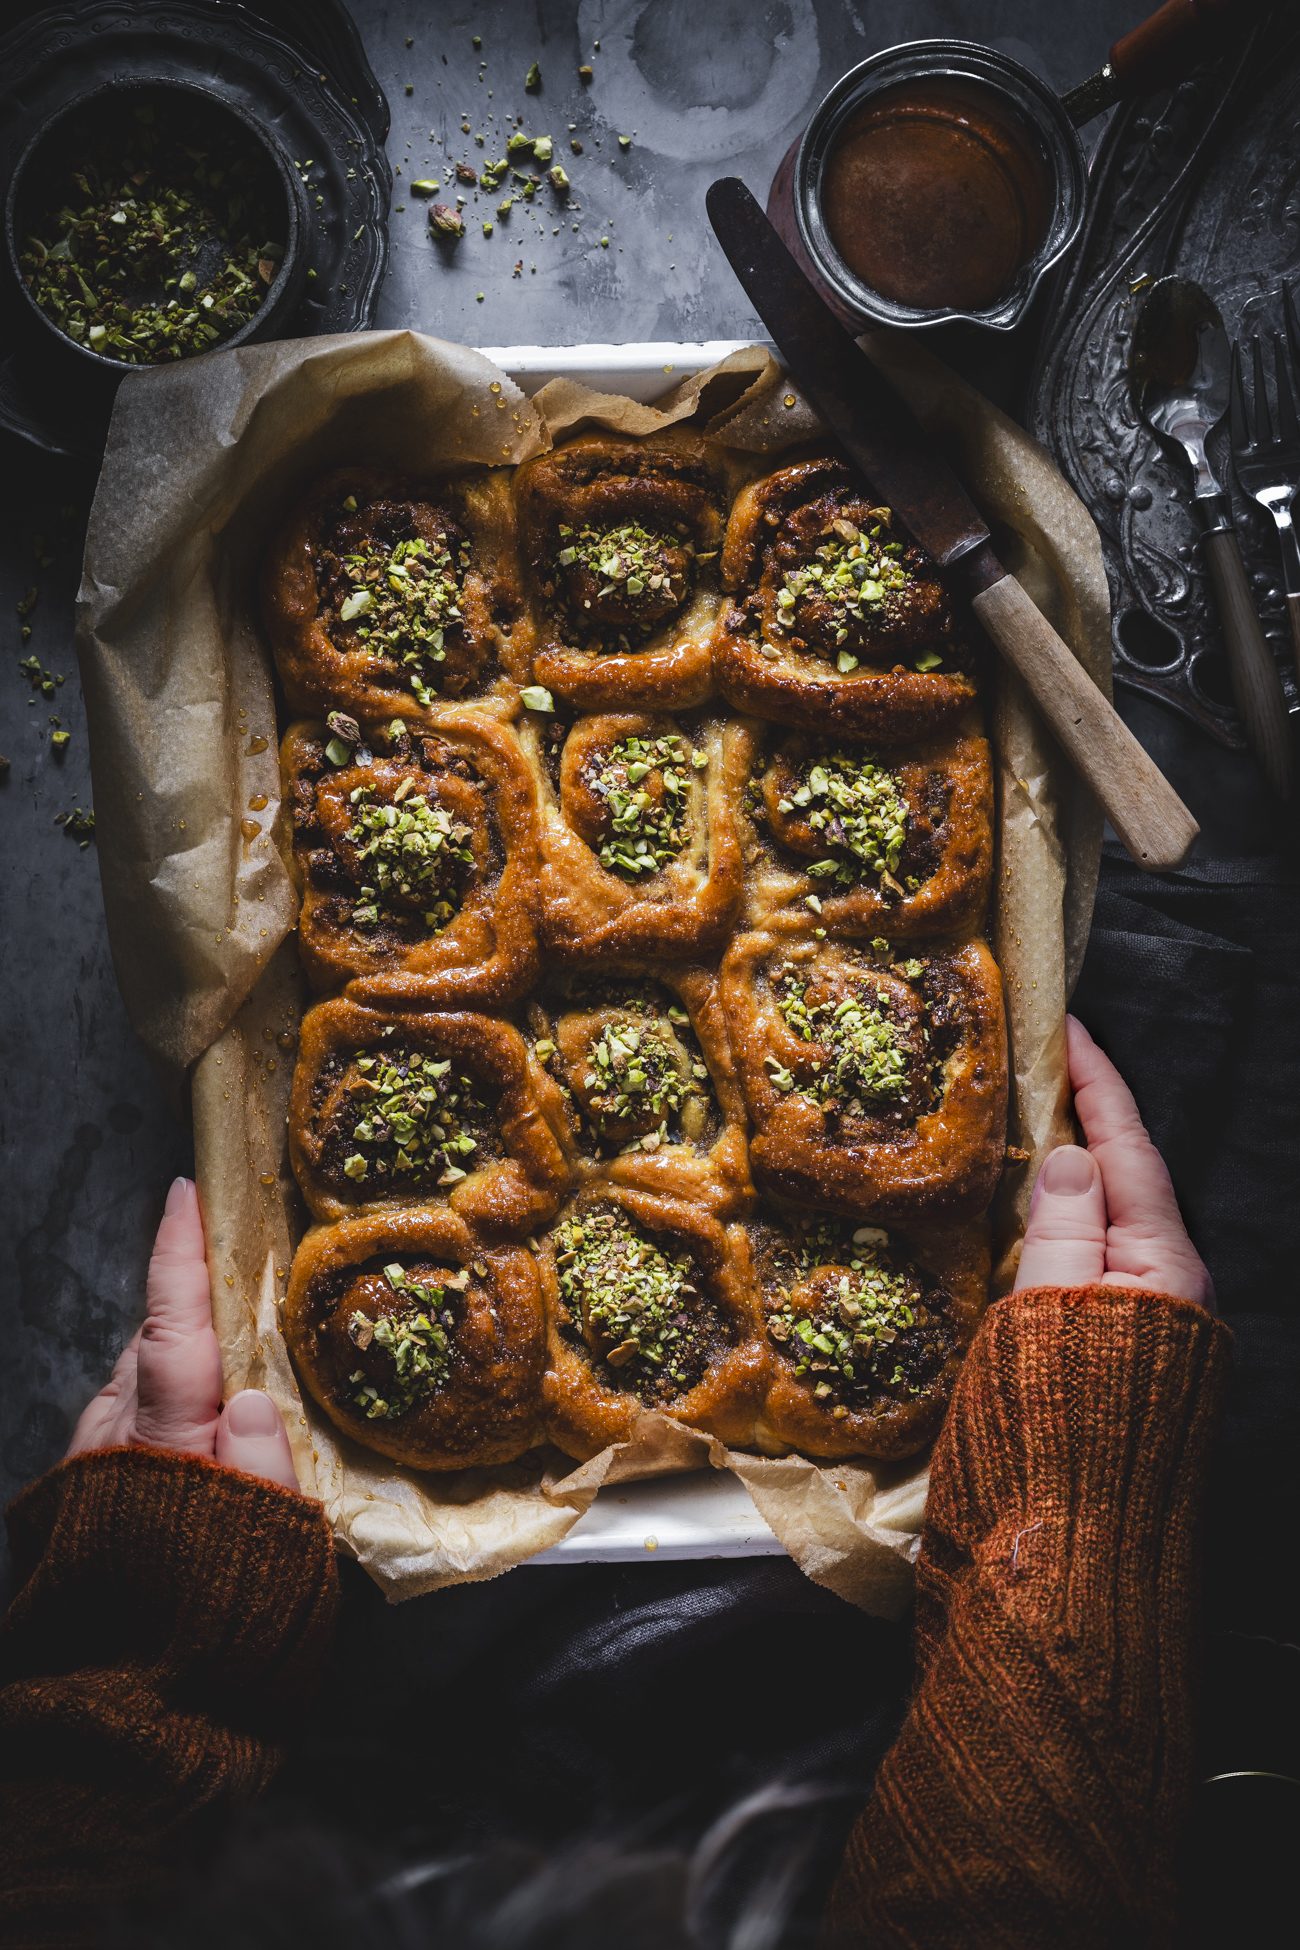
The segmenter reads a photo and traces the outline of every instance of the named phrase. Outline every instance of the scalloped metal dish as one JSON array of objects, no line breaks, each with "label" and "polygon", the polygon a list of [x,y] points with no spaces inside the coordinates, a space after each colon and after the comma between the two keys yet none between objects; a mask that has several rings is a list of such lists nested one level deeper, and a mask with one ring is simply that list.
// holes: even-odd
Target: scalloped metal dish
[{"label": "scalloped metal dish", "polygon": [[[0,40],[0,181],[5,182],[29,137],[47,115],[103,75],[199,78],[276,131],[291,157],[303,165],[312,223],[305,253],[312,276],[285,337],[354,330],[370,324],[387,257],[387,225],[392,179],[384,144],[389,125],[388,106],[340,0],[267,0],[258,10],[233,2],[218,9],[172,0],[91,0],[91,4],[48,8],[32,14]],[[102,418],[66,403],[44,360],[9,349],[8,334],[0,359],[0,426],[53,454],[91,458],[101,449],[112,400],[105,402]]]}]

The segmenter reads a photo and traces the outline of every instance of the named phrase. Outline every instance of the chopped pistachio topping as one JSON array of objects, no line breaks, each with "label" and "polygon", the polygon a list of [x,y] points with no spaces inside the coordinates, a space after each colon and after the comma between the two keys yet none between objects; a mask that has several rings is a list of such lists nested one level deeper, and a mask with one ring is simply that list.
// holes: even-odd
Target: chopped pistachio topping
[{"label": "chopped pistachio topping", "polygon": [[422,706],[433,702],[435,668],[446,660],[446,634],[463,623],[460,577],[469,562],[469,546],[460,543],[454,553],[446,541],[433,546],[418,536],[391,545],[377,542],[342,558],[351,586],[339,609],[339,619],[368,650],[404,668],[411,691]]},{"label": "chopped pistachio topping", "polygon": [[907,805],[899,777],[872,760],[837,752],[804,765],[799,786],[778,804],[781,812],[803,811],[812,830],[821,836],[831,852],[808,867],[810,875],[846,885],[896,872],[907,835]]},{"label": "chopped pistachio topping", "polygon": [[[789,572],[776,594],[777,626],[792,631],[800,600],[815,598],[827,602],[844,617],[860,624],[866,621],[870,610],[883,604],[891,593],[904,589],[910,578],[901,558],[902,543],[881,540],[882,524],[874,522],[865,529],[845,518],[837,517],[819,542],[810,560]],[[843,643],[849,635],[847,620],[836,624],[835,643]]]},{"label": "chopped pistachio topping", "polygon": [[897,1026],[888,1012],[883,990],[870,995],[865,990],[836,1002],[807,1003],[805,982],[788,972],[777,981],[777,1004],[784,1021],[803,1041],[821,1044],[830,1060],[811,1080],[796,1086],[819,1103],[853,1111],[907,1100],[910,1088],[906,1051],[900,1040]]},{"label": "chopped pistachio topping", "polygon": [[601,580],[598,598],[616,594],[634,598],[650,592],[658,596],[666,589],[673,600],[679,603],[686,595],[685,579],[670,559],[673,553],[692,552],[692,543],[680,536],[630,523],[610,528],[587,526],[576,529],[562,524],[559,530],[562,545],[555,558],[562,569],[579,564]]},{"label": "chopped pistachio topping", "polygon": [[608,1117],[638,1118],[647,1110],[660,1121],[660,1137],[667,1136],[667,1121],[690,1098],[700,1095],[700,1084],[680,1067],[678,1045],[660,1023],[629,1019],[606,1025],[588,1050],[590,1066],[585,1078],[593,1111]]},{"label": "chopped pistachio topping", "polygon": [[561,1222],[554,1236],[558,1282],[564,1301],[592,1343],[600,1345],[606,1363],[617,1370],[628,1366],[667,1380],[679,1388],[691,1385],[682,1357],[687,1353],[690,1306],[698,1298],[690,1255],[665,1253],[622,1212],[611,1208]]},{"label": "chopped pistachio topping", "polygon": [[412,793],[398,803],[378,799],[372,786],[359,786],[350,792],[354,820],[345,837],[355,845],[367,877],[350,918],[360,926],[377,926],[382,914],[392,916],[395,906],[419,904],[426,925],[434,930],[444,927],[458,912],[464,869],[473,865],[469,828],[453,820],[443,807],[429,804],[425,794]]},{"label": "chopped pistachio topping", "polygon": [[485,1111],[469,1078],[453,1073],[450,1061],[407,1050],[357,1051],[352,1064],[355,1075],[347,1090],[352,1114],[348,1138],[355,1148],[343,1162],[343,1171],[355,1184],[380,1186],[396,1175],[432,1176],[440,1187],[461,1181],[475,1162],[478,1142],[466,1127],[468,1120]]},{"label": "chopped pistachio topping", "polygon": [[[924,1295],[913,1273],[888,1265],[874,1244],[849,1242],[841,1230],[824,1223],[806,1230],[797,1251],[797,1276],[805,1276],[818,1265],[843,1265],[835,1286],[823,1289],[811,1310],[788,1300],[767,1314],[767,1329],[771,1339],[791,1357],[796,1375],[809,1377],[818,1400],[908,1385],[906,1374],[897,1357],[899,1336],[915,1326]],[[915,1383],[907,1391],[920,1392]]]},{"label": "chopped pistachio topping", "polygon": [[[669,734],[653,739],[631,736],[615,743],[600,758],[590,774],[590,787],[603,798],[610,811],[612,834],[599,848],[599,859],[604,867],[632,878],[657,872],[679,855],[687,839],[688,778],[695,756],[681,737]],[[662,797],[657,799],[646,783],[656,777],[662,788]]]},{"label": "chopped pistachio topping", "polygon": [[218,139],[206,151],[156,119],[152,105],[141,103],[71,163],[21,251],[21,272],[34,300],[64,334],[96,353],[129,364],[159,363],[206,350],[232,335],[253,317],[279,271],[283,246],[264,242],[255,228],[259,206],[257,158]]},{"label": "chopped pistachio topping", "polygon": [[385,1279],[408,1303],[402,1310],[373,1320],[361,1310],[354,1311],[348,1322],[348,1336],[361,1352],[377,1345],[389,1358],[393,1371],[383,1390],[360,1367],[349,1376],[353,1403],[370,1419],[395,1419],[409,1412],[445,1381],[451,1366],[451,1333],[454,1328],[453,1294],[447,1286],[425,1284],[409,1278],[398,1263],[384,1268]]}]

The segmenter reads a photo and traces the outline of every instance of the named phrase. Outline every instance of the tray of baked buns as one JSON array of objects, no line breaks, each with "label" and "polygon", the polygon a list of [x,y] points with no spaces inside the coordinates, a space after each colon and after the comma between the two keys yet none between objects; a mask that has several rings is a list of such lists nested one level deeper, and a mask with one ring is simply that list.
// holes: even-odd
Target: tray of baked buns
[{"label": "tray of baked buns", "polygon": [[[396,1596],[531,1558],[790,1548],[811,1573],[882,1609],[899,1603],[924,1495],[924,1460],[979,1316],[1013,1263],[1029,1165],[1065,1116],[1059,1042],[1075,909],[1086,899],[1096,843],[1027,710],[934,570],[761,352],[715,347],[471,355],[469,419],[509,415],[500,456],[468,439],[383,444],[384,414],[323,416],[303,462],[283,434],[226,520],[233,548],[212,567],[227,656],[261,666],[275,731],[246,703],[234,720],[262,779],[279,751],[266,819],[240,821],[247,889],[273,922],[194,1071],[195,1125],[230,1383],[274,1383],[344,1542]],[[1041,560],[1065,581],[1064,613],[1086,655],[1097,593],[1039,500]],[[274,1242],[262,1265],[234,1235],[250,1229],[253,1167]],[[842,1570],[858,1539],[878,1565],[864,1579]]]}]

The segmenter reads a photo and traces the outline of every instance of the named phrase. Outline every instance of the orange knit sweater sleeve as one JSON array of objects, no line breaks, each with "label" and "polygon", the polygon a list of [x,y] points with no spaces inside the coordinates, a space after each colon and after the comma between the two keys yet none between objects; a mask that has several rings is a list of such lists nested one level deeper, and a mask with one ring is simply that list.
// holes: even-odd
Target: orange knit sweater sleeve
[{"label": "orange knit sweater sleeve", "polygon": [[157,1882],[163,1867],[178,1873],[219,1814],[259,1793],[278,1767],[283,1741],[313,1691],[332,1631],[337,1585],[332,1543],[321,1505],[269,1483],[175,1451],[123,1448],[79,1454],[39,1479],[10,1507],[9,1528],[19,1586],[0,1632],[0,1942],[29,1949],[91,1940],[104,1910]]},{"label": "orange knit sweater sleeve", "polygon": [[1157,1948],[1173,1931],[1174,1849],[1190,1785],[1197,1518],[1209,1448],[1226,1376],[1229,1334],[1198,1306],[1134,1290],[1104,1286],[1019,1292],[992,1307],[966,1361],[936,1450],[917,1578],[917,1689],[899,1738],[883,1762],[871,1802],[853,1830],[829,1910],[828,1940],[886,1950]]}]

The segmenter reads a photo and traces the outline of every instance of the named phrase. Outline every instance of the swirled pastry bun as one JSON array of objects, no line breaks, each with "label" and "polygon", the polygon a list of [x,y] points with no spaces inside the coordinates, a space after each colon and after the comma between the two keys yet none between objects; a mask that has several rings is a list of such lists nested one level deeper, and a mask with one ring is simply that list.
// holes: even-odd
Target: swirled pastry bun
[{"label": "swirled pastry bun", "polygon": [[802,1199],[864,1221],[910,1223],[920,1218],[962,1218],[986,1210],[1004,1162],[1008,1072],[1001,980],[988,948],[980,942],[917,951],[899,959],[885,940],[861,945],[818,939],[812,931],[768,930],[740,936],[728,951],[721,976],[723,1007],[755,1135],[750,1161],[758,1185],[789,1199]]},{"label": "swirled pastry bun", "polygon": [[723,580],[730,595],[721,610],[714,645],[715,683],[738,710],[834,737],[858,736],[896,745],[934,736],[954,724],[975,697],[972,651],[936,569],[894,525],[889,510],[876,505],[853,471],[836,456],[794,462],[741,489],[731,509],[723,557]]},{"label": "swirled pastry bun", "polygon": [[749,1267],[769,1359],[769,1383],[755,1432],[760,1449],[830,1458],[858,1456],[887,1460],[914,1454],[934,1437],[943,1416],[961,1358],[986,1301],[990,1257],[983,1227],[926,1227],[912,1240],[869,1225],[767,1202],[745,1228]]},{"label": "swirled pastry bun", "polygon": [[522,1248],[490,1247],[452,1211],[425,1211],[361,1217],[308,1233],[294,1259],[285,1307],[285,1335],[296,1366],[312,1397],[339,1430],[371,1449],[418,1470],[448,1470],[510,1461],[538,1442],[544,1334],[536,1267]]},{"label": "swirled pastry bun", "polygon": [[744,1111],[713,975],[702,969],[575,974],[550,981],[530,999],[525,1012],[535,1060],[544,1068],[562,1104],[561,1137],[570,1166],[579,1178],[635,1186],[691,1202],[721,1217],[742,1209],[751,1194]]},{"label": "swirled pastry bun", "polygon": [[523,992],[536,972],[537,849],[534,786],[511,729],[469,710],[443,716],[436,730],[397,725],[368,732],[373,744],[348,745],[321,726],[294,725],[281,746],[294,870],[300,890],[299,949],[308,978],[317,989],[357,981],[356,999],[413,1007],[502,1002]]},{"label": "swirled pastry bun", "polygon": [[766,1375],[747,1286],[735,1255],[738,1243],[719,1223],[692,1205],[624,1187],[593,1185],[578,1194],[539,1244],[538,1265],[548,1318],[547,1433],[552,1442],[573,1456],[585,1457],[629,1436],[643,1409],[659,1409],[682,1422],[739,1443],[749,1437]]},{"label": "swirled pastry bun", "polygon": [[936,935],[956,936],[979,931],[987,914],[992,876],[993,792],[988,743],[972,725],[914,747],[877,749],[767,726],[760,738],[742,802],[742,839],[746,863],[746,912],[751,925],[813,913],[829,932],[888,936],[897,941]]},{"label": "swirled pastry bun", "polygon": [[724,493],[718,460],[698,438],[671,431],[642,440],[596,433],[581,436],[517,468],[513,484],[526,570],[537,618],[534,681],[579,710],[670,709],[699,704],[710,692],[710,640],[718,604],[718,557],[722,542]]},{"label": "swirled pastry bun", "polygon": [[299,1186],[315,1219],[334,1220],[385,1206],[446,1203],[491,1236],[526,1233],[553,1216],[571,1176],[542,1100],[553,1105],[559,1092],[538,1070],[516,1028],[480,1013],[430,1011],[380,1012],[341,998],[318,1004],[303,1017],[290,1112],[290,1155]]},{"label": "swirled pastry bun", "polygon": [[542,866],[540,932],[543,946],[570,960],[589,962],[636,958],[683,958],[719,945],[740,912],[743,883],[737,812],[751,742],[743,727],[706,713],[675,717],[660,713],[618,712],[578,718],[576,722],[531,714],[520,735],[537,784]]},{"label": "swirled pastry bun", "polygon": [[271,546],[263,568],[262,605],[265,624],[290,708],[310,714],[340,709],[362,719],[437,716],[444,705],[473,700],[512,710],[531,654],[531,630],[522,604],[511,495],[503,472],[481,470],[429,483],[403,482],[362,468],[339,471],[308,491]]}]

